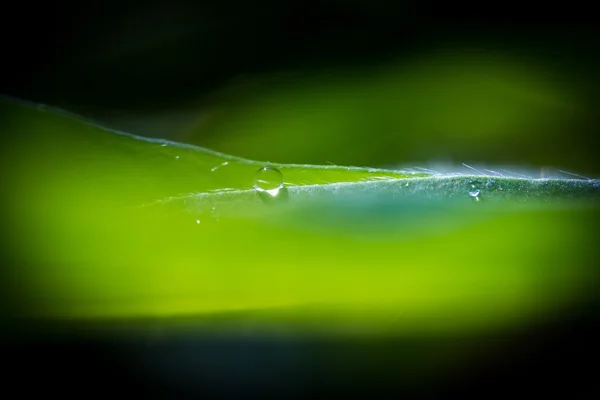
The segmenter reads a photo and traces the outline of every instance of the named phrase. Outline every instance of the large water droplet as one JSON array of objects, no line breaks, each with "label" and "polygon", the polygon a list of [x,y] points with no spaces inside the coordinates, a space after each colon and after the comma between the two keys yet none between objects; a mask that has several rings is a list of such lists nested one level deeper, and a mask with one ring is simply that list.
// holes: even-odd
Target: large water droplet
[{"label": "large water droplet", "polygon": [[256,191],[268,193],[272,196],[277,196],[284,185],[283,174],[277,169],[273,167],[267,166],[257,170],[254,181],[254,187]]}]

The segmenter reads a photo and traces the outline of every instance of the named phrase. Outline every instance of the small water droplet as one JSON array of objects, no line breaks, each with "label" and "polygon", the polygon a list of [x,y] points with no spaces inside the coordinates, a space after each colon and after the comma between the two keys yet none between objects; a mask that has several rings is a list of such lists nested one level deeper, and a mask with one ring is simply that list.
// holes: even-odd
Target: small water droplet
[{"label": "small water droplet", "polygon": [[175,159],[179,159],[181,157],[179,156],[175,156]]},{"label": "small water droplet", "polygon": [[167,144],[166,143],[162,143],[161,146],[162,147],[167,147]]},{"label": "small water droplet", "polygon": [[475,190],[469,192],[469,195],[475,199],[477,201],[479,201],[479,197],[480,191],[479,189],[475,189]]},{"label": "small water droplet", "polygon": [[405,187],[408,187],[409,185],[408,181],[405,185]]},{"label": "small water droplet", "polygon": [[257,170],[254,181],[254,187],[257,192],[262,192],[270,194],[272,196],[278,196],[280,189],[284,188],[284,183],[283,174],[277,169],[273,167],[267,166]]},{"label": "small water droplet", "polygon": [[195,223],[200,224],[201,221],[199,219],[195,221],[197,222]]}]

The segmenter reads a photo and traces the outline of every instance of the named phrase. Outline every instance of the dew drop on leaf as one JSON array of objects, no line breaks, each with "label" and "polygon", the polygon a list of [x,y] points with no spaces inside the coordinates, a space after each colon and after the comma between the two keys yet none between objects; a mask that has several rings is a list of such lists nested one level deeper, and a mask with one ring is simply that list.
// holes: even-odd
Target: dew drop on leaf
[{"label": "dew drop on leaf", "polygon": [[277,169],[273,167],[267,166],[258,170],[255,175],[254,183],[254,187],[257,192],[264,192],[269,194],[272,196],[277,196],[284,185],[283,174]]}]

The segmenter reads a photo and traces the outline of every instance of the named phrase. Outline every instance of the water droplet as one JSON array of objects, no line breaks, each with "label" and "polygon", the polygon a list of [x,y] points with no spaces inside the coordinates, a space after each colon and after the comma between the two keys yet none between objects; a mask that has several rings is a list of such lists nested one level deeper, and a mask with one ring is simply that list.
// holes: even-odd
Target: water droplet
[{"label": "water droplet", "polygon": [[273,167],[267,166],[257,170],[254,181],[254,187],[257,192],[261,192],[270,194],[272,196],[278,196],[280,189],[284,188],[284,183],[283,174],[277,169]]},{"label": "water droplet", "polygon": [[405,187],[408,187],[409,185],[408,181],[405,185]]},{"label": "water droplet", "polygon": [[179,156],[175,156],[175,159],[179,159],[181,157]]},{"label": "water droplet", "polygon": [[201,221],[199,219],[195,221],[197,222],[195,223],[200,224]]},{"label": "water droplet", "polygon": [[477,201],[479,201],[479,197],[480,191],[479,189],[475,189],[475,190],[469,192],[469,195],[475,199]]}]

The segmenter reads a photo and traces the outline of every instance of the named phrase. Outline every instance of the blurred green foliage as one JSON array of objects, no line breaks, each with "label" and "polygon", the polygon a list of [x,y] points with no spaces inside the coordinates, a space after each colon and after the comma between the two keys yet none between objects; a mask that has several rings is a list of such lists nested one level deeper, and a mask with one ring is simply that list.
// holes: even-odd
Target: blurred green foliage
[{"label": "blurred green foliage", "polygon": [[179,138],[187,142],[200,143],[214,149],[250,158],[284,162],[326,163],[377,166],[420,164],[438,161],[454,162],[476,162],[563,166],[569,164],[571,169],[589,171],[594,168],[592,162],[581,155],[574,157],[569,148],[582,144],[563,141],[565,132],[576,132],[576,124],[589,113],[575,89],[566,86],[549,71],[510,57],[454,50],[379,67],[352,71],[331,71],[308,77],[293,73],[274,79],[248,79],[248,83],[232,89],[214,101],[208,101],[198,123],[180,134]]},{"label": "blurred green foliage", "polygon": [[194,314],[201,322],[208,316],[236,311],[255,323],[321,331],[435,333],[488,330],[548,318],[593,295],[589,284],[594,276],[592,244],[596,231],[598,180],[529,180],[514,178],[458,176],[451,179],[399,171],[340,167],[272,164],[283,172],[287,202],[277,195],[268,203],[251,188],[260,163],[171,142],[147,140],[107,130],[56,110],[5,100],[1,104],[6,117],[2,128],[30,139],[12,143],[5,159],[4,185],[11,195],[4,200],[3,216],[12,234],[11,258],[20,261],[7,271],[13,307],[25,315],[47,318],[106,321],[115,318],[174,317]]}]

